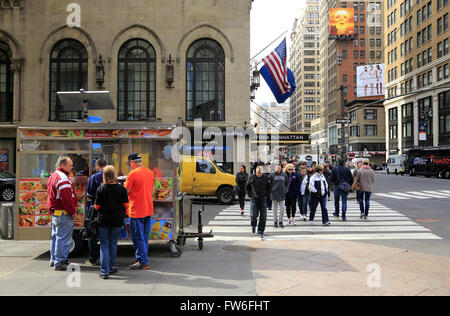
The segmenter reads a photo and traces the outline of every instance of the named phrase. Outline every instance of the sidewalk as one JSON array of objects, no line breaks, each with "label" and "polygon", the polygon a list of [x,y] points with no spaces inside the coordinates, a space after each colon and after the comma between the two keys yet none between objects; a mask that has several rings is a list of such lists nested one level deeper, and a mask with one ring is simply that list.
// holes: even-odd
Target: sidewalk
[{"label": "sidewalk", "polygon": [[[374,245],[364,242],[338,241],[259,241],[255,237],[255,241],[232,243],[205,240],[204,250],[199,252],[196,241],[188,241],[180,258],[171,258],[166,245],[158,243],[150,246],[151,269],[147,271],[132,271],[127,268],[133,261],[133,247],[120,247],[117,263],[119,274],[107,280],[101,280],[98,276],[99,268],[84,265],[85,257],[70,260],[81,267],[80,286],[69,286],[75,275],[69,272],[54,272],[48,265],[48,243],[6,241],[0,243],[0,295],[156,295],[237,296],[258,295],[262,296],[337,295],[450,295],[449,258],[410,252],[397,248]],[[32,257],[40,252],[38,257]]]}]

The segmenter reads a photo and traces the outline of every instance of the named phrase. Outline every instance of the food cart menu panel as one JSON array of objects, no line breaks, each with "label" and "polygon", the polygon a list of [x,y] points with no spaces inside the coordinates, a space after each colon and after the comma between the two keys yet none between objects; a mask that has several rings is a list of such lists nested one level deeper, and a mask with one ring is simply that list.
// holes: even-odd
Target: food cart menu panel
[{"label": "food cart menu panel", "polygon": [[[50,216],[47,204],[47,184],[42,184],[40,179],[21,179],[19,182],[19,198],[18,202],[19,208],[19,227],[24,228],[47,228],[51,227],[51,216]],[[84,221],[85,185],[81,184],[75,184],[74,187],[78,202],[77,211],[76,215],[74,217],[74,227],[82,227]]]}]

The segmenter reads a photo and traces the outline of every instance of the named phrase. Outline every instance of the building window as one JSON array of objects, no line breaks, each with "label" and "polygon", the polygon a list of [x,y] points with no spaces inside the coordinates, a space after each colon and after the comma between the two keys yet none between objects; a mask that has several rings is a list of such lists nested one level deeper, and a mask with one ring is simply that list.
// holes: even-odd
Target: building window
[{"label": "building window", "polygon": [[55,44],[52,50],[50,57],[50,102],[49,121],[82,119],[82,111],[63,111],[57,97],[57,92],[64,91],[79,91],[81,88],[87,90],[88,66],[88,55],[86,49],[79,41],[72,39],[65,39]]},{"label": "building window", "polygon": [[364,134],[367,136],[376,136],[377,134],[377,125],[364,125]]},{"label": "building window", "polygon": [[377,110],[375,109],[367,109],[365,110],[364,111],[364,119],[367,120],[377,120]]},{"label": "building window", "polygon": [[393,108],[391,109],[390,109],[388,113],[389,115],[389,121],[397,121],[397,116],[398,112],[397,108]]},{"label": "building window", "polygon": [[397,139],[398,137],[398,126],[396,125],[390,125],[389,128],[389,138],[392,139]]},{"label": "building window", "polygon": [[11,65],[11,51],[9,47],[6,43],[0,42],[0,122],[12,121],[13,117],[13,75],[10,67]]},{"label": "building window", "polygon": [[225,121],[225,56],[223,48],[215,41],[208,39],[201,39],[192,44],[187,53],[187,76],[186,117],[187,121],[192,121],[195,119],[201,119],[207,121]]},{"label": "building window", "polygon": [[156,117],[156,54],[154,49],[150,43],[142,39],[133,39],[124,44],[119,51],[119,67],[118,90],[118,121],[141,121]]}]

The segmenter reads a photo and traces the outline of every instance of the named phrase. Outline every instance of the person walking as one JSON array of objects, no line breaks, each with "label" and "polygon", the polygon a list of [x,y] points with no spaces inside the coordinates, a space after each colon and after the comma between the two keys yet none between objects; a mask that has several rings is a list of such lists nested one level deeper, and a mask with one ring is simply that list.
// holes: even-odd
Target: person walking
[{"label": "person walking", "polygon": [[[270,174],[273,172],[271,164],[268,161],[264,167],[264,173],[269,179]],[[268,194],[266,202],[268,211],[269,210],[272,210],[272,203],[271,196],[272,195]]]},{"label": "person walking", "polygon": [[311,203],[310,218],[310,222],[314,222],[315,213],[319,203],[321,207],[322,217],[322,222],[324,226],[328,226],[331,224],[329,220],[328,213],[326,206],[327,195],[329,190],[327,182],[323,174],[323,167],[320,165],[315,168],[315,174],[311,178],[309,184],[309,189],[311,193]]},{"label": "person walking", "polygon": [[[94,207],[94,203],[97,190],[103,183],[103,169],[106,165],[106,161],[103,159],[97,159],[95,166],[97,173],[91,176],[88,183],[87,190],[87,207],[88,209],[87,214],[87,218],[92,219],[96,218],[98,214]],[[89,256],[85,263],[90,266],[96,266],[99,255],[99,251],[97,243],[97,237],[88,238]]]},{"label": "person walking", "polygon": [[[250,211],[251,219],[252,233],[256,233],[256,228],[258,225],[258,230],[257,232],[260,236],[263,241],[266,224],[267,216],[267,208],[266,201],[267,197],[270,193],[270,184],[269,180],[267,176],[263,174],[263,167],[259,166],[256,170],[256,174],[251,175],[246,185],[246,189],[247,193],[251,199],[251,206]],[[259,223],[257,222],[259,217]]]},{"label": "person walking", "polygon": [[299,175],[295,172],[293,164],[288,164],[285,169],[285,173],[287,174],[289,182],[288,185],[288,189],[286,195],[286,211],[288,219],[288,224],[296,225],[295,217],[296,211],[297,200],[300,190],[300,179]]},{"label": "person walking", "polygon": [[342,197],[342,220],[346,221],[347,202],[348,198],[349,190],[353,183],[353,177],[351,172],[349,168],[345,166],[345,163],[343,159],[339,159],[337,168],[336,166],[331,173],[330,180],[334,185],[334,201],[335,211],[332,216],[339,217],[340,211],[340,200]]},{"label": "person walking", "polygon": [[300,214],[300,219],[304,221],[308,220],[307,219],[307,210],[308,204],[310,200],[310,194],[309,189],[308,187],[310,178],[307,172],[306,166],[300,169],[300,183],[301,181],[300,189],[300,193],[298,199]]},{"label": "person walking", "polygon": [[375,174],[370,166],[370,162],[368,159],[364,159],[363,164],[357,173],[356,179],[357,183],[359,183],[361,188],[357,195],[357,199],[360,205],[360,211],[361,213],[360,218],[368,219],[367,218],[369,214],[370,205],[370,201],[371,195],[373,191],[373,187],[375,180]]},{"label": "person walking", "polygon": [[236,175],[237,192],[239,200],[241,216],[245,215],[244,214],[245,205],[246,189],[245,187],[249,177],[248,173],[246,171],[246,167],[245,165],[241,165],[240,170]]},{"label": "person walking", "polygon": [[331,190],[331,186],[330,181],[331,171],[326,163],[322,166],[324,167],[323,173],[327,181],[327,183],[330,189],[329,192],[328,197],[328,201],[332,200],[331,199],[330,197],[332,196],[330,194]]},{"label": "person walking", "polygon": [[128,175],[124,186],[127,190],[129,201],[129,205],[127,214],[130,218],[130,234],[135,250],[136,262],[128,267],[133,270],[148,270],[150,267],[148,256],[149,237],[151,228],[151,218],[154,214],[153,205],[153,198],[154,176],[151,170],[142,165],[142,158],[136,153],[128,156],[128,164],[132,170]]},{"label": "person walking", "polygon": [[124,220],[129,203],[127,191],[123,186],[117,183],[117,170],[112,166],[106,166],[103,170],[103,183],[96,192],[94,209],[98,211],[99,225],[100,253],[100,260],[101,264],[100,271],[100,278],[107,279],[110,275],[118,272],[114,266],[116,258],[118,241],[124,225]]},{"label": "person walking", "polygon": [[68,257],[70,250],[74,224],[72,216],[76,214],[77,204],[77,200],[72,183],[69,177],[73,169],[73,161],[68,157],[60,157],[57,162],[56,166],[57,170],[49,177],[47,185],[47,203],[52,220],[50,254],[50,267],[54,267],[55,271],[67,271]]},{"label": "person walking", "polygon": [[282,172],[281,165],[277,165],[274,173],[270,174],[269,179],[271,190],[271,198],[273,205],[274,223],[274,227],[277,228],[277,227],[284,228],[283,220],[285,209],[285,201],[288,188],[289,181],[287,175]]}]

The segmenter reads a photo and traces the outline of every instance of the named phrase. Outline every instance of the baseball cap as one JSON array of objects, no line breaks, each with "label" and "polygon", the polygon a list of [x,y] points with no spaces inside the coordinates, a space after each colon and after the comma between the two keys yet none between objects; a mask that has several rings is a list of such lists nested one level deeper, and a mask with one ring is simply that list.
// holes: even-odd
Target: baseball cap
[{"label": "baseball cap", "polygon": [[138,153],[134,153],[128,156],[128,162],[126,163],[130,163],[132,161],[141,160],[142,158]]}]

